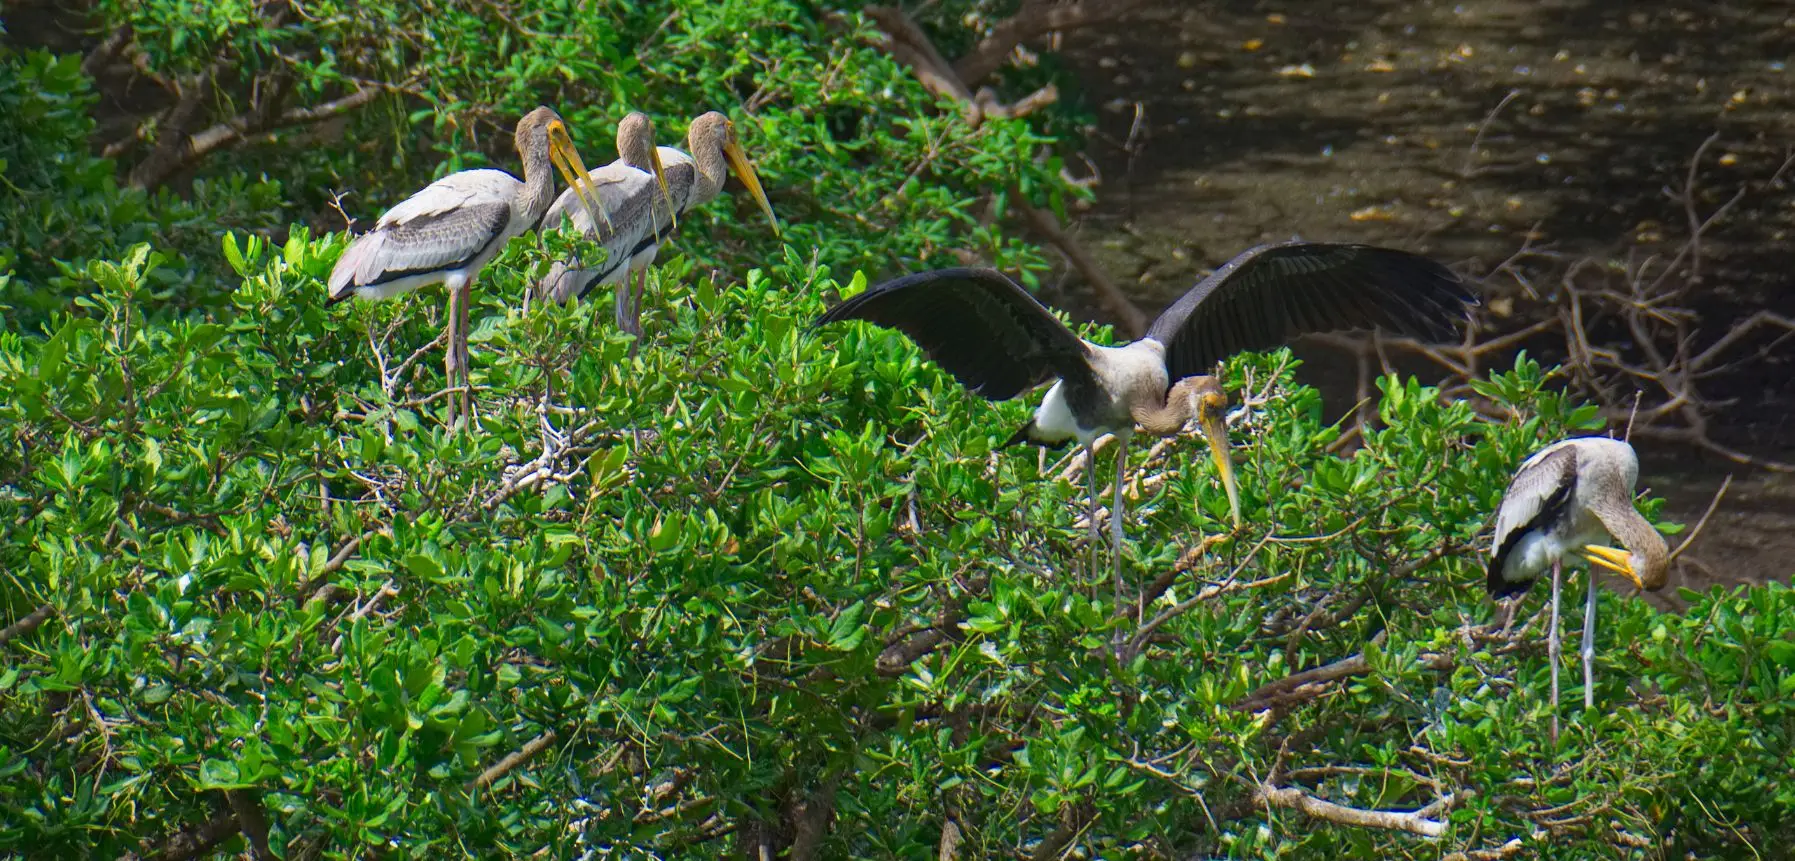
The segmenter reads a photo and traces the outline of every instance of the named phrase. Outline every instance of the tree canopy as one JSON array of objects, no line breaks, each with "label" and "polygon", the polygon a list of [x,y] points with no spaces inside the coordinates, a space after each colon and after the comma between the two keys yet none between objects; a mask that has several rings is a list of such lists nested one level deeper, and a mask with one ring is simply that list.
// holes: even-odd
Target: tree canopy
[{"label": "tree canopy", "polygon": [[[1087,570],[1081,459],[999,445],[1029,410],[970,396],[900,336],[867,326],[810,327],[827,306],[894,272],[975,259],[1027,277],[1049,258],[1010,227],[1017,199],[1050,212],[1074,194],[1053,154],[1065,117],[965,116],[882,50],[868,18],[795,0],[671,0],[650,4],[98,4],[109,56],[208,92],[179,133],[239,128],[214,157],[157,168],[164,126],[111,157],[90,155],[95,98],[80,56],[0,49],[0,290],[0,857],[905,857],[1666,857],[1731,855],[1795,838],[1788,770],[1795,686],[1795,600],[1784,586],[1697,595],[1683,616],[1603,591],[1596,708],[1565,702],[1562,738],[1547,739],[1546,660],[1537,596],[1506,632],[1481,586],[1490,515],[1514,466],[1538,446],[1605,425],[1530,359],[1474,384],[1507,415],[1493,420],[1411,378],[1381,378],[1374,422],[1355,436],[1329,417],[1288,351],[1238,356],[1224,366],[1246,526],[1233,531],[1212,464],[1194,437],[1168,439],[1132,457],[1127,590]],[[473,358],[479,425],[457,433],[442,424],[439,292],[325,308],[323,281],[347,237],[323,212],[335,193],[362,225],[440,171],[514,162],[507,126],[539,102],[567,116],[590,165],[626,110],[649,111],[667,142],[705,108],[732,114],[787,230],[775,239],[748,203],[726,196],[687,221],[651,276],[640,351],[612,326],[606,301],[523,310],[523,293],[572,239],[527,233],[493,262],[475,294]],[[373,89],[379,93],[324,125],[280,119]]]}]

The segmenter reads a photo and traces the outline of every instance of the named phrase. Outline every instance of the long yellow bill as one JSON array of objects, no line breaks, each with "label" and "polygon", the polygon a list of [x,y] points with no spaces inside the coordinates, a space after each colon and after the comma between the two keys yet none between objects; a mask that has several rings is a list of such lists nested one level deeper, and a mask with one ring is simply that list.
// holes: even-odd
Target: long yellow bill
[{"label": "long yellow bill", "polygon": [[666,204],[669,211],[671,227],[677,230],[677,213],[678,209],[671,197],[670,188],[665,175],[662,162],[658,152],[659,147],[652,147],[650,151],[650,160],[651,170],[661,191],[662,199]]},{"label": "long yellow bill", "polygon": [[725,156],[733,172],[743,183],[765,214],[777,235],[780,231],[779,224],[755,172],[744,151],[734,137],[733,133],[726,135],[723,147]]},{"label": "long yellow bill", "polygon": [[1225,408],[1217,409],[1205,405],[1199,408],[1198,420],[1200,429],[1208,444],[1218,471],[1227,494],[1234,527],[1239,528],[1242,524],[1242,519],[1238,492],[1229,451],[1229,441],[1227,429]]},{"label": "long yellow bill", "polygon": [[590,182],[589,175],[573,144],[564,124],[555,121],[547,127],[550,159],[570,188],[574,190],[595,225],[602,223],[608,231],[613,229],[611,222]]},{"label": "long yellow bill", "polygon": [[1642,580],[1633,569],[1631,562],[1631,553],[1624,549],[1601,545],[1585,545],[1582,555],[1591,563],[1608,569],[1624,576],[1641,589],[1645,588]]}]

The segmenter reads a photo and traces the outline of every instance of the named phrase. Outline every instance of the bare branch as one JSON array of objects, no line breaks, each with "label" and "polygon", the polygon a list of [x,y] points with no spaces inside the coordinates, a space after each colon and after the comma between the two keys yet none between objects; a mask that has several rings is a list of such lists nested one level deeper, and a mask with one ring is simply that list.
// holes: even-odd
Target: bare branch
[{"label": "bare branch", "polygon": [[281,128],[312,124],[348,113],[370,102],[388,90],[384,87],[362,86],[351,94],[313,107],[289,109],[271,118],[262,118],[246,113],[188,136],[175,128],[169,131],[182,142],[170,144],[166,139],[158,147],[159,156],[147,159],[131,172],[130,185],[139,188],[152,188],[161,184],[174,174],[221,148],[237,145],[254,136]]},{"label": "bare branch", "polygon": [[56,614],[54,606],[50,604],[44,604],[14,623],[0,630],[0,646],[4,646],[8,642],[31,633]]},{"label": "bare branch", "polygon": [[497,763],[485,770],[467,785],[470,791],[479,791],[487,788],[556,742],[557,736],[554,730],[547,730],[527,743],[519,750],[507,755]]},{"label": "bare branch", "polygon": [[1119,322],[1119,327],[1131,338],[1138,338],[1144,335],[1150,322],[1146,314],[1111,280],[1085,249],[1062,229],[1052,214],[1034,206],[1016,189],[1012,189],[1012,199],[1032,227],[1060,249],[1067,259],[1085,278],[1108,313]]},{"label": "bare branch", "polygon": [[1444,823],[1422,816],[1423,810],[1407,812],[1366,810],[1348,807],[1320,799],[1294,788],[1280,788],[1267,783],[1259,783],[1255,790],[1254,800],[1267,806],[1295,810],[1311,817],[1343,825],[1404,831],[1427,837],[1440,837],[1445,831]]},{"label": "bare branch", "polygon": [[1524,850],[1525,844],[1521,838],[1514,838],[1500,846],[1489,849],[1464,851],[1450,853],[1442,857],[1440,861],[1499,861],[1517,856]]},{"label": "bare branch", "polygon": [[1143,4],[1144,0],[1084,0],[1056,5],[1042,0],[1028,0],[1012,15],[996,24],[988,35],[969,53],[954,63],[954,70],[961,81],[976,85],[1007,63],[1018,46],[1047,33],[1085,27],[1121,18]]},{"label": "bare branch", "polygon": [[1724,480],[1696,525],[1669,555],[1671,561],[1676,560],[1696,539],[1705,527],[1729,488],[1734,476],[1729,474]]}]

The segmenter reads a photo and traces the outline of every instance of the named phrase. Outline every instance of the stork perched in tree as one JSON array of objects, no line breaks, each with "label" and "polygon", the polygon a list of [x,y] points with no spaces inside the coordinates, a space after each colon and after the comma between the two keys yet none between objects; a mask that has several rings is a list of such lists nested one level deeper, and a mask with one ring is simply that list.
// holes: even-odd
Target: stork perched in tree
[{"label": "stork perched in tree", "polygon": [[901,330],[967,389],[991,401],[1005,401],[1049,380],[1055,381],[1031,420],[1004,445],[1028,441],[1050,446],[1076,440],[1092,460],[1087,469],[1093,569],[1097,544],[1097,487],[1093,445],[1104,434],[1117,435],[1116,476],[1110,519],[1114,551],[1113,577],[1120,599],[1124,470],[1128,442],[1137,424],[1150,435],[1173,436],[1195,417],[1209,445],[1228,496],[1235,526],[1241,524],[1238,494],[1228,453],[1222,385],[1209,374],[1220,360],[1239,352],[1276,347],[1302,334],[1371,327],[1424,337],[1447,338],[1475,300],[1456,274],[1430,259],[1402,251],[1363,245],[1292,242],[1251,248],[1217,269],[1164,311],[1141,340],[1111,348],[1082,339],[1029,293],[996,270],[957,268],[911,274],[878,285],[826,312],[816,324],[858,319]]},{"label": "stork perched in tree", "polygon": [[[663,191],[673,201],[670,210],[648,203],[653,191],[639,181],[619,188],[612,211],[615,229],[607,233],[593,231],[580,212],[573,212],[575,226],[602,241],[609,253],[605,262],[596,268],[584,268],[578,260],[555,263],[538,285],[538,292],[560,303],[583,297],[599,284],[619,284],[615,314],[619,327],[640,337],[640,295],[646,284],[646,273],[661,245],[676,230],[678,217],[720,195],[730,171],[738,177],[778,233],[779,225],[753,167],[737,139],[733,123],[723,113],[712,111],[695,118],[688,129],[689,154],[668,146],[654,149],[666,177]],[[550,219],[559,222],[556,213],[572,205],[566,193],[550,212]],[[640,275],[640,287],[628,282]]]},{"label": "stork perched in tree", "polygon": [[523,160],[524,180],[498,169],[479,169],[456,172],[439,179],[383,214],[371,231],[354,240],[338,259],[328,280],[330,305],[355,296],[367,300],[390,299],[429,284],[444,283],[450,294],[445,368],[448,385],[462,387],[450,404],[450,425],[456,422],[457,404],[463,416],[471,414],[471,386],[467,378],[468,305],[472,286],[480,270],[503,249],[508,240],[536,226],[549,206],[555,190],[549,164],[560,170],[594,222],[606,217],[583,182],[587,173],[560,117],[548,107],[537,107],[518,122],[513,140]]},{"label": "stork perched in tree", "polygon": [[630,321],[626,313],[630,282],[645,275],[660,241],[677,226],[677,208],[691,184],[689,165],[683,165],[678,178],[679,197],[675,197],[661,153],[679,151],[655,146],[653,123],[645,113],[632,112],[619,124],[616,139],[619,159],[591,171],[586,177],[609,220],[603,224],[595,223],[571,190],[563,192],[550,207],[543,219],[543,231],[559,228],[566,222],[605,250],[605,260],[597,269],[579,269],[580,257],[555,263],[533,292],[559,302],[571,301],[569,270],[591,276],[584,286],[587,291],[600,284],[619,284],[615,321],[620,328],[627,328]]},{"label": "stork perched in tree", "polygon": [[[1559,615],[1563,561],[1568,557],[1582,556],[1592,564],[1621,574],[1639,588],[1657,592],[1668,581],[1669,553],[1665,540],[1635,507],[1634,498],[1639,468],[1636,453],[1628,443],[1601,437],[1567,439],[1544,448],[1524,461],[1511,481],[1498,508],[1487,574],[1488,591],[1496,598],[1522,595],[1544,571],[1551,569],[1552,587],[1548,650],[1551,666],[1552,738],[1558,735],[1559,667]],[[1596,583],[1593,566],[1589,572],[1581,654],[1584,677],[1585,708],[1592,708]],[[1607,545],[1610,540],[1619,542],[1625,550]]]}]

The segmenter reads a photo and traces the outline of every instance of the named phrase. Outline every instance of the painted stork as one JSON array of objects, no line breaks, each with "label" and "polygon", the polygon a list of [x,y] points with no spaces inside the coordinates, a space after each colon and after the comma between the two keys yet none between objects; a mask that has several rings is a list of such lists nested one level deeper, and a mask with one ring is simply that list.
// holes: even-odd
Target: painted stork
[{"label": "painted stork", "polygon": [[[1634,498],[1639,468],[1636,453],[1628,443],[1601,437],[1567,439],[1544,448],[1524,461],[1510,482],[1499,505],[1487,574],[1487,588],[1495,598],[1522,595],[1545,570],[1551,569],[1552,589],[1548,651],[1551,664],[1552,734],[1557,739],[1559,687],[1559,614],[1563,562],[1567,557],[1582,556],[1593,565],[1615,571],[1642,589],[1658,591],[1668,582],[1669,554],[1665,540],[1635,507]],[[1588,577],[1581,657],[1583,667],[1585,708],[1593,708],[1593,673],[1596,584],[1593,566]],[[1610,540],[1620,543],[1624,549],[1608,545]]]},{"label": "painted stork", "polygon": [[[610,254],[600,268],[581,268],[578,260],[554,264],[538,286],[538,292],[560,303],[583,297],[599,284],[621,284],[615,311],[620,328],[641,337],[639,298],[646,285],[646,271],[656,257],[661,243],[673,233],[678,217],[720,195],[729,172],[733,172],[748,190],[778,234],[780,227],[753,167],[739,143],[732,123],[723,113],[712,111],[695,118],[688,129],[689,154],[670,147],[657,147],[658,159],[665,168],[667,190],[674,205],[668,213],[635,198],[649,196],[646,186],[632,192],[633,197],[619,199],[613,211],[616,228],[613,237],[598,236]],[[626,283],[640,275],[641,287]],[[582,225],[576,212],[575,226]]]},{"label": "painted stork", "polygon": [[479,169],[456,172],[439,179],[381,215],[373,230],[354,240],[337,261],[328,280],[330,305],[356,296],[368,301],[392,298],[429,284],[444,283],[450,294],[445,369],[449,385],[462,387],[450,405],[450,424],[455,425],[458,403],[462,416],[471,415],[471,386],[468,379],[468,317],[471,288],[480,270],[503,249],[508,240],[536,226],[549,206],[555,189],[550,164],[560,171],[596,221],[605,219],[583,181],[587,173],[560,116],[547,107],[538,107],[518,121],[514,143],[523,161],[524,180],[498,169]]},{"label": "painted stork", "polygon": [[1173,436],[1195,417],[1215,459],[1237,528],[1241,519],[1224,420],[1226,397],[1218,380],[1207,375],[1219,361],[1238,352],[1272,348],[1303,334],[1370,327],[1430,338],[1447,338],[1475,300],[1455,274],[1432,260],[1406,252],[1364,245],[1291,242],[1258,246],[1240,254],[1185,293],[1156,319],[1143,339],[1113,348],[1082,339],[1029,293],[996,270],[957,268],[915,273],[877,285],[824,313],[816,325],[855,319],[901,330],[967,389],[991,401],[1007,400],[1050,380],[1055,381],[1030,421],[1007,441],[1055,445],[1075,440],[1086,449],[1093,569],[1097,542],[1097,489],[1093,444],[1106,433],[1117,436],[1115,497],[1111,512],[1114,582],[1120,596],[1124,472],[1128,442],[1137,424],[1150,435]]},{"label": "painted stork", "polygon": [[[549,208],[543,219],[543,231],[562,227],[564,219],[587,238],[597,242],[607,253],[600,269],[580,269],[580,258],[554,263],[549,274],[538,283],[535,293],[563,303],[575,297],[566,291],[575,282],[565,273],[576,272],[592,276],[587,291],[599,284],[617,283],[644,276],[661,239],[677,226],[677,203],[691,183],[689,166],[679,173],[681,197],[675,198],[661,154],[679,151],[655,146],[652,121],[642,112],[632,112],[619,124],[617,135],[618,160],[590,171],[586,177],[610,223],[598,225],[580,205],[577,193],[565,190]],[[619,290],[615,315],[618,326],[627,329],[626,290]]]}]

